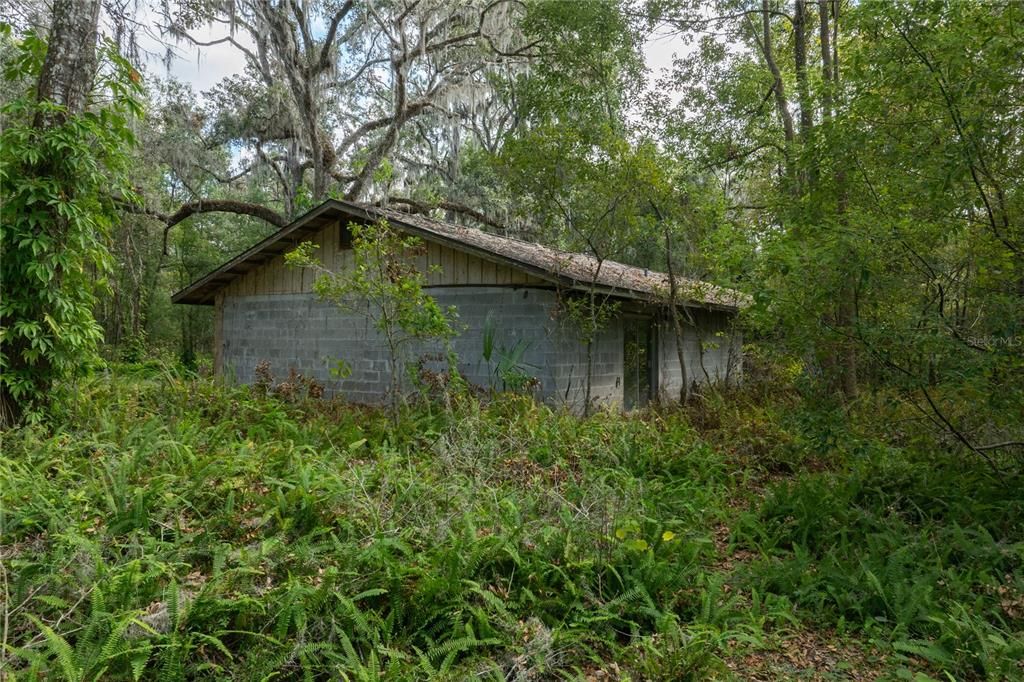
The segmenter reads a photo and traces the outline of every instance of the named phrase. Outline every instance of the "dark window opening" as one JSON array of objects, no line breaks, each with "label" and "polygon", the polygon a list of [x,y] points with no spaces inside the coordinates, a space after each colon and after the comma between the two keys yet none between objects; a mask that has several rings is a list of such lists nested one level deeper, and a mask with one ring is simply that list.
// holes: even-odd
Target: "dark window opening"
[{"label": "dark window opening", "polygon": [[623,407],[628,410],[644,407],[652,400],[656,386],[655,361],[655,327],[651,318],[638,318],[626,317],[624,321]]}]

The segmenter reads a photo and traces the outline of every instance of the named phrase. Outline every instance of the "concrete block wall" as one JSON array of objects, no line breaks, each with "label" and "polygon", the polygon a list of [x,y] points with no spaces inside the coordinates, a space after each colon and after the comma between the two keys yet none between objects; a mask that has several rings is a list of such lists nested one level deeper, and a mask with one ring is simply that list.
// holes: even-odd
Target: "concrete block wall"
[{"label": "concrete block wall", "polygon": [[[458,313],[459,334],[451,343],[459,362],[459,371],[466,380],[477,386],[500,388],[501,384],[495,372],[500,352],[512,353],[518,345],[522,352],[520,363],[521,371],[539,381],[537,396],[548,401],[555,395],[556,384],[553,368],[557,366],[559,356],[563,351],[557,340],[557,325],[552,316],[557,296],[553,290],[527,287],[430,287],[429,292],[442,307],[455,306]],[[484,360],[484,329],[489,317],[494,330],[494,349],[490,363]]]},{"label": "concrete block wall", "polygon": [[[390,360],[384,340],[365,313],[342,309],[309,293],[224,296],[221,309],[223,375],[229,380],[252,384],[256,365],[265,359],[278,379],[285,378],[291,368],[322,381],[330,394],[339,394],[354,402],[377,403],[386,400],[391,373]],[[586,350],[575,330],[557,318],[557,294],[553,290],[533,287],[485,286],[477,287],[441,286],[428,289],[442,307],[456,306],[461,334],[452,341],[462,375],[473,384],[485,387],[497,385],[493,370],[496,358],[490,365],[483,360],[483,330],[489,315],[495,327],[495,345],[510,350],[520,341],[525,348],[522,358],[523,370],[539,380],[538,398],[582,411],[586,389]],[[591,398],[598,404],[620,405],[623,397],[623,322],[616,319],[600,334],[594,346]],[[714,380],[724,378],[729,357],[729,345],[739,340],[714,335],[727,329],[729,315],[696,310],[695,317],[705,343],[703,366]],[[680,373],[670,321],[659,323],[657,350],[659,396],[673,400],[679,395]],[[406,348],[406,359],[430,358],[426,364],[433,369],[444,369],[440,345],[413,342]],[[692,379],[704,381],[697,335],[689,326],[685,335],[688,370]],[[341,380],[332,377],[330,371],[342,359],[353,369],[351,375]]]},{"label": "concrete block wall", "polygon": [[[253,383],[255,366],[266,359],[276,377],[283,378],[293,368],[324,383],[329,393],[337,393],[355,402],[370,403],[385,401],[391,375],[390,358],[383,338],[365,313],[341,309],[336,305],[318,300],[312,293],[224,297],[222,314],[223,336],[222,358],[225,378],[243,383]],[[483,328],[489,314],[495,327],[495,345],[509,350],[520,340],[525,347],[522,360],[525,371],[540,380],[539,398],[552,399],[557,391],[553,368],[558,366],[562,348],[555,343],[556,323],[550,318],[555,302],[555,292],[536,288],[486,287],[436,287],[428,290],[442,307],[455,306],[459,315],[458,327],[464,331],[452,342],[464,378],[480,386],[490,386],[494,380],[493,366],[483,360]],[[403,353],[408,362],[427,357],[427,367],[444,369],[440,344],[411,342]],[[329,370],[343,359],[352,369],[351,375],[341,380],[332,377]]]},{"label": "concrete block wall", "polygon": [[[684,356],[689,381],[700,383],[738,379],[741,368],[741,335],[731,327],[734,315],[716,311],[692,310],[693,324],[684,323]],[[664,320],[658,323],[659,393],[662,400],[677,400],[680,394],[681,382],[681,373],[676,345],[676,334],[671,320]]]},{"label": "concrete block wall", "polygon": [[[614,320],[599,332],[593,344],[591,372],[591,401],[596,405],[612,405],[621,404],[623,400],[623,387],[624,351],[623,326],[620,320]],[[554,368],[557,390],[557,401],[575,411],[583,411],[586,401],[587,367],[587,350],[578,332],[567,322],[560,322],[557,332],[557,344],[561,351],[557,355],[557,364]]]}]

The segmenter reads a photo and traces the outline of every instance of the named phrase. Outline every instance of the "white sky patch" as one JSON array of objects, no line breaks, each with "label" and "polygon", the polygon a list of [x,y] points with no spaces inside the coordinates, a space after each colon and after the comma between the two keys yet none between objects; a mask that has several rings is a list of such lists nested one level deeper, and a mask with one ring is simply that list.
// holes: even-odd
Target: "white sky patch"
[{"label": "white sky patch", "polygon": [[[142,38],[142,47],[149,53],[148,66],[150,72],[161,77],[170,76],[191,85],[198,94],[210,89],[224,78],[242,72],[247,58],[239,49],[227,42],[209,46],[194,46],[185,41],[171,43],[174,54],[168,71],[162,60],[166,50],[165,45],[155,38],[147,35]],[[650,36],[642,48],[646,65],[650,72],[651,83],[671,67],[675,56],[688,54],[694,47],[688,45],[678,36],[665,31],[657,31]],[[191,33],[199,42],[210,42],[224,38],[230,34],[227,26],[218,24],[200,27]],[[255,48],[246,31],[239,30],[234,33],[235,39],[247,48]],[[671,93],[672,103],[678,103],[679,94]],[[322,27],[316,26],[313,31],[323,31]]]},{"label": "white sky patch", "polygon": [[[244,72],[246,57],[242,51],[228,42],[207,46],[196,46],[185,40],[176,41],[169,36],[160,38],[147,34],[140,37],[140,46],[146,55],[146,68],[152,74],[161,78],[171,77],[191,85],[194,91],[198,94],[210,89],[226,77]],[[223,39],[231,35],[229,27],[223,24],[213,24],[199,27],[189,33],[198,41],[206,43]],[[236,30],[233,36],[236,41],[248,49],[256,48],[245,30]],[[169,66],[164,61],[169,43],[173,54]],[[152,18],[143,16],[139,21],[145,21]]]},{"label": "white sky patch", "polygon": [[[209,90],[224,78],[244,71],[246,57],[236,48],[228,43],[216,46],[200,48],[184,45],[176,50],[181,55],[173,60],[170,70],[170,75],[186,83],[190,83],[197,92]],[[205,40],[199,33],[198,39]]]},{"label": "white sky patch", "polygon": [[[692,44],[686,44],[678,32],[673,32],[660,28],[650,35],[644,45],[643,50],[646,65],[650,72],[649,81],[647,85],[648,89],[655,87],[656,80],[672,69],[674,59],[678,56],[687,56],[693,52],[696,47]],[[672,105],[678,104],[681,98],[681,93],[671,91],[668,95]]]}]

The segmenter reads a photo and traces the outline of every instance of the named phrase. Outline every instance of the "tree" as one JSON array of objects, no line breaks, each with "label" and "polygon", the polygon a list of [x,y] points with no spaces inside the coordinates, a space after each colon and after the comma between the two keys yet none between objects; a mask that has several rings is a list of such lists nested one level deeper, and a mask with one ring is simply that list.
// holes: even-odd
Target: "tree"
[{"label": "tree", "polygon": [[296,267],[308,267],[318,274],[312,287],[319,298],[333,303],[348,311],[365,315],[381,335],[388,353],[391,409],[395,417],[402,398],[402,375],[409,369],[408,349],[413,342],[434,340],[446,343],[455,335],[453,310],[443,310],[432,297],[424,291],[425,276],[416,269],[413,259],[425,248],[422,239],[395,230],[385,219],[366,226],[354,223],[348,225],[352,235],[352,265],[338,272],[324,268],[314,257],[315,244],[304,242],[286,256],[286,263]]},{"label": "tree", "polygon": [[[764,0],[757,9],[737,8],[731,3],[702,4],[683,1],[660,8],[664,21],[698,44],[695,52],[680,62],[673,85],[683,89],[685,106],[676,110],[680,118],[669,123],[687,152],[702,159],[728,183],[728,191],[739,206],[757,206],[781,227],[795,251],[813,252],[827,278],[815,307],[822,320],[817,326],[830,332],[813,339],[814,353],[835,387],[850,401],[857,396],[857,347],[849,340],[854,336],[856,255],[840,237],[848,220],[849,197],[842,146],[834,144],[834,118],[846,115],[839,75],[839,1],[828,0],[814,5],[803,0],[786,3]],[[821,69],[812,69],[812,60],[819,60]],[[817,18],[818,31],[811,30]]]},{"label": "tree", "polygon": [[[682,2],[659,4],[660,17],[697,47],[662,79],[662,88],[677,90],[684,104],[674,108],[665,98],[655,101],[650,119],[665,121],[658,129],[667,147],[682,157],[697,160],[716,177],[731,209],[710,238],[718,248],[739,249],[722,265],[745,268],[728,276],[747,280],[758,302],[750,316],[763,335],[806,362],[810,375],[823,375],[822,392],[854,403],[862,382],[897,390],[947,437],[978,453],[1010,441],[1016,419],[1004,396],[1019,403],[1020,356],[1011,349],[1022,316],[1020,204],[1012,187],[1021,180],[1020,138],[1007,123],[1019,115],[1021,65],[1013,56],[1022,39],[1009,29],[1021,21],[1019,4],[970,2],[913,6],[767,1],[755,8]],[[970,396],[989,395],[992,409],[976,410]]]},{"label": "tree", "polygon": [[[247,148],[248,160],[244,173],[267,167],[278,181],[283,214],[270,222],[291,218],[303,208],[332,194],[360,200],[384,190],[380,167],[397,166],[396,151],[416,146],[420,131],[407,135],[409,122],[434,118],[435,125],[445,125],[459,110],[460,103],[473,100],[491,88],[488,74],[509,64],[525,62],[535,48],[514,29],[523,12],[523,4],[507,0],[485,0],[455,4],[437,1],[370,4],[295,1],[276,3],[249,0],[235,3],[189,2],[169,7],[164,15],[166,33],[191,45],[231,44],[246,57],[246,71],[217,86],[208,125],[201,135],[211,144],[236,144]],[[198,25],[211,22],[225,27],[225,37],[205,44],[191,36]],[[235,204],[203,202],[199,195],[192,200],[196,211],[252,212],[256,209]]]},{"label": "tree", "polygon": [[[4,73],[8,83],[17,83],[27,74],[39,74],[33,92],[25,92],[2,108],[6,124],[0,138],[0,241],[3,296],[0,311],[0,425],[11,425],[26,414],[35,418],[54,395],[55,383],[81,370],[102,334],[92,315],[96,285],[111,261],[104,241],[117,212],[108,190],[112,187],[129,196],[125,162],[134,139],[128,121],[139,114],[140,75],[109,46],[104,48],[102,76],[94,83],[97,67],[96,42],[99,1],[57,0],[48,44],[30,33],[21,40]],[[106,104],[89,107],[92,92],[102,92]]]}]

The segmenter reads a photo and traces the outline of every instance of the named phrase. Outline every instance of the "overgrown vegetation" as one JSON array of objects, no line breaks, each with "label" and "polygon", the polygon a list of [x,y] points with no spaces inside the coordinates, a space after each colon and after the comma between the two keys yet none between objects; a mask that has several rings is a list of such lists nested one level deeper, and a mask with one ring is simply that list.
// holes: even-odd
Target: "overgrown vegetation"
[{"label": "overgrown vegetation", "polygon": [[795,410],[791,391],[764,402],[754,389],[726,400],[709,398],[686,413],[599,414],[584,420],[509,395],[484,406],[465,396],[449,411],[408,406],[397,423],[378,410],[230,388],[152,363],[115,368],[114,374],[75,386],[79,399],[50,431],[36,425],[5,433],[1,466],[5,671],[67,679],[303,678],[322,679],[728,679],[738,670],[782,677],[843,675],[988,679],[1020,678],[1024,641],[1024,504],[1019,477],[996,480],[978,461],[954,461],[931,450],[925,434],[906,429],[904,446],[892,447],[829,419]]},{"label": "overgrown vegetation", "polygon": [[[970,0],[906,4],[839,0],[533,2],[477,0],[103,3],[99,0],[12,0],[0,28],[0,115],[0,438],[0,678],[127,679],[664,679],[765,678],[1024,679],[1024,496],[1021,479],[1024,388],[1024,156],[1021,152],[1023,3]],[[260,362],[252,389],[223,386],[193,373],[214,334],[210,310],[170,310],[169,295],[329,196],[381,203],[670,273],[666,300],[678,300],[677,275],[734,287],[754,300],[739,318],[747,337],[743,386],[726,395],[682,385],[682,408],[573,417],[495,390],[531,390],[525,343],[502,344],[490,322],[480,333],[493,392],[438,380],[418,403],[398,404],[404,340],[418,335],[444,341],[458,325],[423,292],[423,276],[407,263],[421,246],[376,224],[356,229],[353,270],[322,274],[317,293],[338,303],[358,295],[390,347],[391,413],[322,399],[322,379]],[[137,26],[155,20],[162,35],[191,47],[234,46],[244,68],[197,97],[188,84],[141,75]],[[641,45],[668,36],[689,47],[661,74],[644,74]],[[603,328],[604,303],[592,293],[566,311],[586,340]],[[674,335],[689,334],[684,312],[671,307]],[[205,25],[231,27],[235,38],[199,34]],[[313,268],[315,255],[305,246],[291,260]],[[144,361],[174,348],[181,363]]]},{"label": "overgrown vegetation", "polygon": [[[107,101],[89,111],[82,111],[86,92],[75,98],[48,57],[47,44],[32,32],[19,42],[3,69],[3,87],[22,91],[0,109],[3,130],[0,139],[0,276],[4,288],[0,307],[0,429],[24,418],[38,419],[52,397],[56,381],[71,376],[94,357],[103,332],[93,317],[97,291],[113,263],[105,241],[119,215],[111,191],[128,197],[132,192],[126,176],[129,149],[135,144],[129,121],[140,114],[138,74],[109,44],[100,51],[103,58],[97,88]],[[11,31],[9,25],[0,24],[0,41],[8,41]],[[82,46],[94,63],[95,45]]]},{"label": "overgrown vegetation", "polygon": [[[393,410],[397,410],[403,396],[402,381],[414,366],[409,345],[415,341],[436,341],[451,356],[447,343],[456,333],[455,323],[457,316],[455,309],[444,310],[425,290],[426,274],[417,269],[414,262],[416,257],[425,253],[427,247],[421,238],[399,232],[385,220],[366,225],[352,223],[347,228],[351,234],[351,263],[338,271],[327,268],[315,257],[316,244],[304,241],[284,257],[289,266],[309,269],[314,275],[313,290],[319,298],[354,313],[364,315],[383,340],[387,351],[389,382],[388,396]],[[342,374],[350,359],[340,358]]]}]

